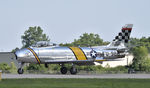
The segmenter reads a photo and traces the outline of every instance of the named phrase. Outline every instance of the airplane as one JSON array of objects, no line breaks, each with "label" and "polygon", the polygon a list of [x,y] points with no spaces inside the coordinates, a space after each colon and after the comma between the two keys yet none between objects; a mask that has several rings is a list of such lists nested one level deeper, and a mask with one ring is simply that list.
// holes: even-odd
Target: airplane
[{"label": "airplane", "polygon": [[51,43],[47,41],[40,41],[27,48],[25,48],[18,50],[13,54],[15,54],[15,58],[18,62],[19,63],[18,74],[23,74],[24,72],[23,67],[24,63],[30,63],[41,64],[45,64],[45,67],[48,67],[48,64],[58,64],[61,66],[60,71],[62,74],[66,74],[68,71],[68,69],[63,65],[67,63],[72,64],[70,71],[71,74],[77,74],[77,67],[76,69],[75,65],[95,65],[95,62],[101,63],[104,61],[114,61],[118,59],[116,58],[121,58],[125,57],[126,54],[128,49],[127,49],[126,45],[128,42],[130,38],[130,34],[132,30],[133,24],[127,24],[121,28],[121,30],[115,38],[111,43],[105,46],[101,46],[85,47],[63,47],[53,43]]}]

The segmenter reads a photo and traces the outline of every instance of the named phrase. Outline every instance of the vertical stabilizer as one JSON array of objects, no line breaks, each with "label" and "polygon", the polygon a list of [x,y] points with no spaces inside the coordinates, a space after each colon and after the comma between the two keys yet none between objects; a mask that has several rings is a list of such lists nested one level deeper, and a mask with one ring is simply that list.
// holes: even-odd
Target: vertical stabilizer
[{"label": "vertical stabilizer", "polygon": [[121,32],[118,33],[118,37],[117,35],[113,41],[121,41],[125,43],[129,43],[128,42],[130,38],[130,35],[132,30],[133,24],[125,24],[127,25],[123,26]]},{"label": "vertical stabilizer", "polygon": [[132,30],[133,24],[126,24],[126,25],[122,27],[121,32],[119,32],[117,36],[115,38],[108,46],[109,47],[119,46],[123,45],[123,47],[126,42],[127,44],[130,38],[130,35]]}]

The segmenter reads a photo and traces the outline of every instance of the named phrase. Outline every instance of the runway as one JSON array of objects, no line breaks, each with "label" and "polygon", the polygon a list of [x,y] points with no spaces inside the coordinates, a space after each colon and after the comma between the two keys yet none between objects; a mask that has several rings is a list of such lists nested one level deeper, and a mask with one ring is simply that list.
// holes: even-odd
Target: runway
[{"label": "runway", "polygon": [[117,78],[117,79],[121,78],[121,79],[126,78],[130,78],[145,79],[150,79],[150,74],[107,74],[93,75],[63,75],[59,74],[61,75],[47,74],[21,74],[23,75],[15,74],[2,74],[2,79],[11,79],[15,78],[15,79],[30,78]]}]

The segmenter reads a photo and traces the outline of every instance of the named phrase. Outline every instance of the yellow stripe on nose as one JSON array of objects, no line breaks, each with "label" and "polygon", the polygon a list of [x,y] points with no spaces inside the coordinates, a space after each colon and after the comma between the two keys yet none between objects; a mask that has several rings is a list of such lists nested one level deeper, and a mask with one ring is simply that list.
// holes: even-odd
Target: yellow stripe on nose
[{"label": "yellow stripe on nose", "polygon": [[40,59],[39,58],[33,49],[29,48],[26,48],[30,50],[35,57],[38,63],[40,64]]},{"label": "yellow stripe on nose", "polygon": [[70,47],[70,48],[74,54],[77,60],[87,60],[87,58],[85,54],[81,49],[82,48],[74,47]]}]

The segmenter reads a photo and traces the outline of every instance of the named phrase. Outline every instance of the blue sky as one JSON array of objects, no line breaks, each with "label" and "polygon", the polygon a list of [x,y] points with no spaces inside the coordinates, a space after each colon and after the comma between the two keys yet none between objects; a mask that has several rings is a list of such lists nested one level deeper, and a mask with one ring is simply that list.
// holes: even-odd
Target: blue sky
[{"label": "blue sky", "polygon": [[79,36],[86,32],[89,33],[95,33],[100,35],[100,37],[106,41],[111,41],[114,37],[119,32],[121,28],[124,24],[133,23],[134,25],[133,31],[131,35],[133,37],[137,37],[139,38],[143,36],[148,37],[150,34],[150,0],[0,0],[0,42],[1,40],[0,47],[0,51],[10,51],[16,47],[20,47],[22,46],[21,39],[21,35],[23,35],[24,31],[28,29],[28,27],[33,26],[40,26],[44,31],[50,38],[52,42],[61,43],[71,42],[75,39],[79,38]]}]

